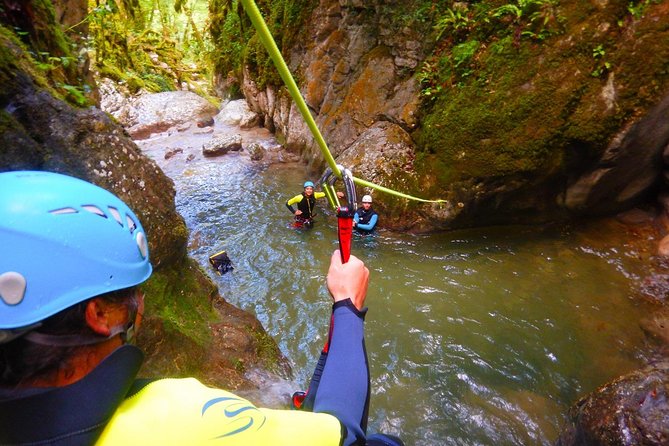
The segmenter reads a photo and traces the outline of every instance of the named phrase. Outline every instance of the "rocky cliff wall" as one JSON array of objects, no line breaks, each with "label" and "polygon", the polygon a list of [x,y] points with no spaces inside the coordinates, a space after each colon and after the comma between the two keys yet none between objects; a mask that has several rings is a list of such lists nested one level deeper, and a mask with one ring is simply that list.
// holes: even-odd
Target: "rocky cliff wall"
[{"label": "rocky cliff wall", "polygon": [[[425,197],[449,199],[448,205],[422,205],[380,194],[376,205],[388,216],[384,223],[397,229],[428,230],[477,225],[534,222],[615,213],[652,198],[664,187],[662,154],[669,141],[665,120],[669,77],[666,62],[669,51],[669,8],[665,2],[645,2],[645,10],[632,14],[624,1],[560,1],[551,13],[556,23],[554,31],[542,41],[510,36],[482,38],[473,31],[465,37],[455,34],[436,40],[431,24],[407,21],[406,3],[389,1],[321,0],[304,24],[302,35],[284,54],[317,123],[335,157],[364,179],[375,181],[384,186]],[[324,166],[319,150],[284,88],[261,83],[252,66],[245,66],[240,75],[242,89],[253,110],[261,114],[265,126],[275,130],[317,172]],[[476,43],[478,49],[465,65],[469,77],[445,80],[436,99],[425,100],[418,79],[426,74],[426,64],[452,64],[456,42]],[[457,4],[472,16],[473,6],[464,2]],[[508,21],[509,29],[520,25]]]}]

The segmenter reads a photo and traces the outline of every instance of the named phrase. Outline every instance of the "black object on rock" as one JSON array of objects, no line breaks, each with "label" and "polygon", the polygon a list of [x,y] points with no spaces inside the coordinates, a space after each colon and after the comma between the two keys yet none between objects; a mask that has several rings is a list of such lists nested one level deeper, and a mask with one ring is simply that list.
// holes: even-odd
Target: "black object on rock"
[{"label": "black object on rock", "polygon": [[234,269],[226,251],[221,251],[209,257],[209,262],[220,276]]}]

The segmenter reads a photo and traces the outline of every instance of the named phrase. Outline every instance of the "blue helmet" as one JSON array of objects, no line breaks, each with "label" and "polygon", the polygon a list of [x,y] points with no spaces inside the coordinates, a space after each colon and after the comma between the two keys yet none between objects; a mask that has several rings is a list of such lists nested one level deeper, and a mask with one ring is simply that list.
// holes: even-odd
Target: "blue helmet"
[{"label": "blue helmet", "polygon": [[10,337],[13,329],[30,326],[58,312],[97,295],[137,285],[145,281],[152,272],[145,233],[137,217],[128,206],[113,194],[97,186],[76,178],[49,172],[18,171],[0,173],[0,244],[2,251],[0,258],[0,339]]},{"label": "blue helmet", "polygon": [[312,188],[314,187],[314,183],[311,181],[306,181],[303,186],[304,188],[308,187],[312,187]]}]

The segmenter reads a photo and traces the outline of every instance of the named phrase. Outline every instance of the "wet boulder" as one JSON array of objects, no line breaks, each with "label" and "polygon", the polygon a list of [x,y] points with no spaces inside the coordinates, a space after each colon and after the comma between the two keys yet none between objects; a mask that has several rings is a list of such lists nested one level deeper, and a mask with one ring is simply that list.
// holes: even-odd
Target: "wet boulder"
[{"label": "wet boulder", "polygon": [[[400,125],[381,120],[363,132],[358,139],[339,156],[337,162],[350,169],[355,176],[387,188],[402,191],[419,189],[419,180],[414,168],[415,148],[410,136]],[[441,217],[449,220],[455,217],[461,208],[454,207],[448,202],[440,203],[433,210],[433,204],[423,204],[424,209],[410,210],[412,203],[408,200],[384,193],[379,200],[375,199],[374,208],[383,214],[382,221],[384,227],[400,230],[404,230],[410,227],[416,228],[422,225],[429,226],[425,214],[441,212]],[[363,193],[372,193],[372,189],[365,189]]]},{"label": "wet boulder", "polygon": [[178,127],[190,122],[205,123],[211,122],[212,117],[218,113],[218,108],[202,97],[190,91],[175,91],[150,94],[146,93],[135,96],[127,96],[127,92],[122,91],[115,84],[108,82],[101,83],[101,108],[116,118],[127,130],[133,139],[147,139],[151,134],[163,132],[173,127]]},{"label": "wet boulder", "polygon": [[238,126],[241,128],[250,128],[258,126],[259,120],[258,114],[250,110],[246,100],[241,99],[239,100],[231,101],[226,103],[216,117],[216,121],[227,125]]},{"label": "wet boulder", "polygon": [[255,161],[259,161],[263,159],[266,151],[265,150],[260,144],[256,143],[253,143],[248,146],[246,150],[247,150],[251,159]]},{"label": "wet boulder", "polygon": [[635,371],[599,388],[576,403],[569,411],[569,421],[557,441],[555,446],[638,445],[658,446],[669,444],[669,360],[664,360]]},{"label": "wet boulder", "polygon": [[205,157],[211,157],[223,155],[231,151],[240,151],[242,148],[242,138],[238,135],[225,135],[212,138],[212,139],[204,144],[202,148],[202,152]]},{"label": "wet boulder", "polygon": [[667,274],[653,273],[643,279],[639,287],[639,294],[644,298],[650,301],[660,303],[666,302],[669,295],[669,275]]}]

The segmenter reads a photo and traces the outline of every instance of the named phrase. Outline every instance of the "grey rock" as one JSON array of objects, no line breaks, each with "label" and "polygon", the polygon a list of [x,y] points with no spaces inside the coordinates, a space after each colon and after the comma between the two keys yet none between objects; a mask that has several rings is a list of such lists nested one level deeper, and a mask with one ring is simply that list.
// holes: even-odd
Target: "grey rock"
[{"label": "grey rock", "polygon": [[204,144],[202,148],[202,152],[205,157],[210,157],[223,155],[231,151],[240,151],[242,148],[242,138],[238,135],[225,135],[212,138],[212,139]]}]

